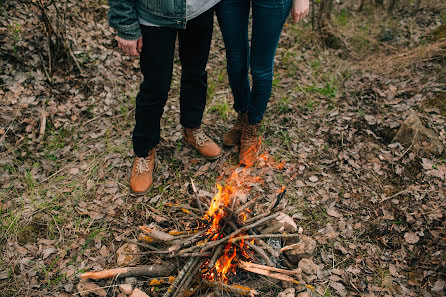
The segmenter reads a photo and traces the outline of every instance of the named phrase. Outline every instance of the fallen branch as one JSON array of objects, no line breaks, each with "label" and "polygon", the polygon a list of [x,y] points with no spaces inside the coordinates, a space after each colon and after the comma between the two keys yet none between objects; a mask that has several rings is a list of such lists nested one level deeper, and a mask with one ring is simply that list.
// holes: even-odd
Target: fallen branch
[{"label": "fallen branch", "polygon": [[148,276],[152,277],[167,276],[172,272],[176,265],[166,263],[162,265],[152,265],[132,267],[118,268],[112,269],[108,269],[96,272],[88,272],[81,274],[81,278],[86,279],[92,279],[97,280],[111,278],[115,277],[119,278],[141,276]]},{"label": "fallen branch", "polygon": [[211,281],[207,280],[203,280],[203,281],[207,286],[212,287],[220,288],[227,292],[236,293],[243,296],[255,296],[259,294],[256,290],[246,287],[238,285],[229,285],[219,282]]}]

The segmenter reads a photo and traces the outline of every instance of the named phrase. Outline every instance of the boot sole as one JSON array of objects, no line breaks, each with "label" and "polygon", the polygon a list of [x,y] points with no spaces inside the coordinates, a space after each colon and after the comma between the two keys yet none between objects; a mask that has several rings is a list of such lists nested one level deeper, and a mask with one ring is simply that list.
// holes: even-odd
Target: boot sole
[{"label": "boot sole", "polygon": [[131,188],[129,184],[130,193],[135,196],[142,196],[146,194],[152,189],[153,185],[153,177],[155,172],[157,168],[156,159],[156,153],[155,153],[154,170],[153,168],[152,175],[152,183],[148,189],[146,191],[142,192],[134,192]]},{"label": "boot sole", "polygon": [[[223,152],[222,152],[217,156],[211,157],[207,157],[199,153],[204,159],[209,160],[215,160],[219,158],[223,155]],[[185,140],[183,136],[182,142],[187,145],[193,148],[198,152],[198,150],[192,145]]]}]

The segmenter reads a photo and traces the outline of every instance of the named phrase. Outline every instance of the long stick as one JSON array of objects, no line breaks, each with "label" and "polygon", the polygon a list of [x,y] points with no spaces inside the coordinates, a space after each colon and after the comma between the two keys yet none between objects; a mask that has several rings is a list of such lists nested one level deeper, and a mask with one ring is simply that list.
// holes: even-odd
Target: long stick
[{"label": "long stick", "polygon": [[175,266],[172,264],[166,264],[162,265],[149,265],[145,266],[129,267],[112,269],[108,269],[96,272],[87,272],[82,274],[80,278],[87,279],[92,279],[97,280],[111,278],[115,277],[120,278],[135,276],[149,276],[153,277],[164,276],[168,276],[173,270]]},{"label": "long stick", "polygon": [[241,240],[249,239],[268,238],[288,238],[299,237],[299,234],[257,234],[259,235],[256,234],[252,235],[246,235],[232,238],[228,241],[232,243]]},{"label": "long stick", "polygon": [[254,296],[259,294],[257,291],[250,288],[237,285],[238,286],[233,285],[229,285],[219,282],[204,280],[203,281],[207,286],[220,288],[228,292],[235,293],[245,296]]},{"label": "long stick", "polygon": [[173,293],[172,297],[176,297],[184,286],[188,282],[189,278],[194,276],[193,272],[196,271],[196,268],[202,265],[200,264],[204,261],[201,260],[203,259],[195,258],[193,263],[186,273],[183,277],[180,283],[177,287],[175,292]]},{"label": "long stick", "polygon": [[177,287],[181,282],[184,277],[194,263],[196,259],[197,258],[190,258],[186,263],[182,270],[180,270],[174,282],[170,285],[168,289],[163,296],[164,297],[169,297],[175,292]]},{"label": "long stick", "polygon": [[[185,295],[186,290],[188,290],[192,282],[197,274],[200,270],[201,267],[204,262],[205,261],[199,261],[196,266],[192,269],[189,271],[191,271],[190,275],[186,278],[186,280],[182,286],[182,290],[183,292],[182,296],[186,296]],[[192,295],[187,295],[190,296]]]}]

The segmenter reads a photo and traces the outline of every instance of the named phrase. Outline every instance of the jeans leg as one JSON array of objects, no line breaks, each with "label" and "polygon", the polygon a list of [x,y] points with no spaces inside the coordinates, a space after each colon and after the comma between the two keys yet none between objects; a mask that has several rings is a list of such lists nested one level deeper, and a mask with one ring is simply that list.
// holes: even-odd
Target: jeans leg
[{"label": "jeans leg", "polygon": [[179,53],[182,69],[180,99],[180,123],[187,128],[194,128],[201,125],[202,118],[206,103],[207,89],[207,77],[206,66],[208,59],[213,29],[213,25],[214,9],[212,8],[199,16],[191,20],[187,24],[186,29],[179,31]]},{"label": "jeans leg", "polygon": [[217,14],[218,20],[223,37],[225,45],[227,61],[227,69],[229,81],[234,98],[234,109],[238,112],[244,112],[248,109],[248,105],[250,101],[250,89],[248,72],[249,70],[249,49],[248,28],[250,5],[250,0],[222,0],[217,7]]},{"label": "jeans leg", "polygon": [[164,27],[154,27],[142,26],[142,30],[143,46],[140,58],[140,65],[144,80],[140,86],[140,90],[136,98],[135,125],[133,132],[133,148],[136,155],[140,157],[146,157],[149,151],[159,143],[160,137],[160,121],[167,98],[170,87],[172,77],[173,59],[177,30]]},{"label": "jeans leg", "polygon": [[251,57],[250,61],[253,84],[251,94],[251,98],[248,109],[248,116],[250,124],[255,124],[261,122],[264,113],[271,94],[273,74],[273,63],[276,50],[282,29],[291,8],[292,0],[285,0],[281,1],[273,0],[252,0],[252,17],[253,19],[251,45]]}]

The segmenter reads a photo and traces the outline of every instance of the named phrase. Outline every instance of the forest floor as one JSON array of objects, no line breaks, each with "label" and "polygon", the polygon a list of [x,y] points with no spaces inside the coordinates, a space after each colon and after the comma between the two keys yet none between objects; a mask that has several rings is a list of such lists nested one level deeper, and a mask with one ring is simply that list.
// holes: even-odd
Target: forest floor
[{"label": "forest floor", "polygon": [[[393,141],[404,120],[414,112],[442,143],[446,143],[446,41],[445,37],[446,7],[443,1],[423,1],[421,8],[399,8],[390,16],[381,8],[366,8],[361,12],[336,5],[329,30],[338,38],[330,40],[311,28],[311,24],[286,24],[276,55],[273,93],[262,126],[263,141],[262,150],[279,163],[284,162],[280,169],[252,168],[253,172],[262,173],[261,181],[253,186],[248,196],[272,199],[283,185],[287,190],[283,204],[285,210],[295,221],[301,233],[316,239],[317,246],[312,258],[319,268],[311,282],[318,296],[444,296],[446,273],[446,233],[445,224],[446,154],[432,155],[416,148],[415,140],[402,145]],[[157,169],[152,190],[141,198],[129,194],[128,182],[133,156],[131,144],[135,98],[141,78],[138,59],[124,56],[116,46],[113,31],[106,22],[107,6],[95,1],[73,2],[67,6],[67,22],[74,55],[83,69],[83,75],[70,63],[54,63],[49,79],[45,37],[39,19],[22,4],[8,1],[1,6],[0,28],[0,95],[1,99],[0,132],[0,296],[64,296],[78,294],[79,272],[116,267],[115,253],[126,238],[133,238],[141,225],[151,223],[150,211],[168,215],[174,220],[185,214],[166,203],[189,204],[193,195],[189,185],[191,177],[203,196],[212,196],[218,179],[237,167],[237,149],[226,149],[220,159],[210,163],[182,144],[178,102],[180,65],[176,56],[172,87],[162,121],[162,140],[158,147]],[[224,45],[216,23],[209,63],[208,103],[203,121],[205,130],[219,143],[235,118],[225,67]],[[100,282],[111,297],[117,294],[116,279]],[[280,285],[272,285],[267,295],[274,296],[281,290]],[[148,290],[147,283],[139,279],[137,286]]]}]

